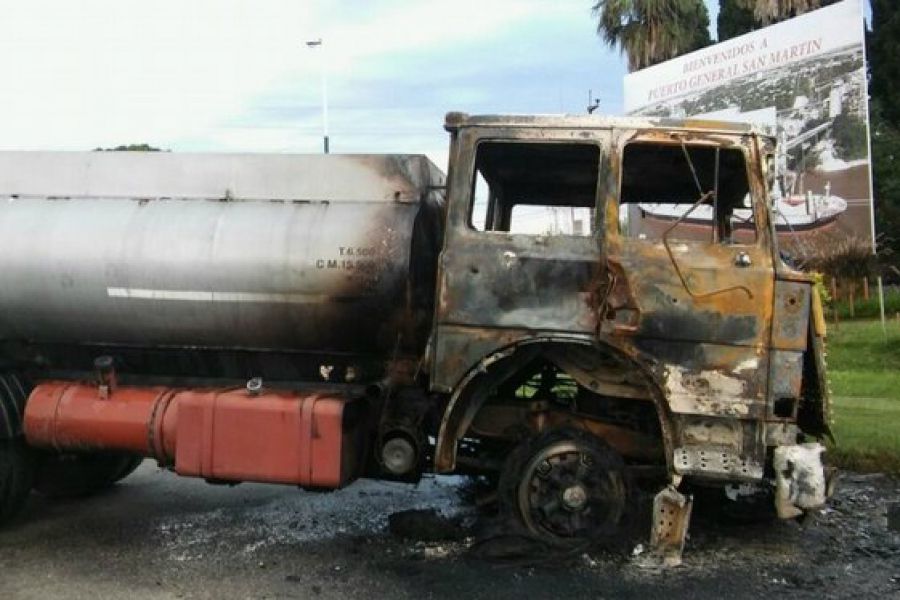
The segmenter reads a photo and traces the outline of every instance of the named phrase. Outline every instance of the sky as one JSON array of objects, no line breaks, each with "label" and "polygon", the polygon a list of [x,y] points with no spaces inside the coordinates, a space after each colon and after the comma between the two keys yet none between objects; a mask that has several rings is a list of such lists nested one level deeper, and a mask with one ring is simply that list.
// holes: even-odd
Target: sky
[{"label": "sky", "polygon": [[[84,150],[133,143],[146,143],[174,151],[255,152],[319,152],[322,146],[322,68],[325,59],[331,152],[426,153],[443,168],[448,137],[442,126],[445,113],[454,109],[474,113],[584,113],[590,89],[600,99],[603,112],[621,112],[624,64],[618,53],[609,51],[597,36],[590,1],[576,0],[380,0],[360,1],[312,0],[163,0],[5,1],[0,28],[0,75],[5,91],[0,97],[0,149]],[[323,46],[309,49],[304,42],[322,38]]]},{"label": "sky", "polygon": [[[606,47],[597,35],[589,0],[151,0],[0,0],[0,80],[5,84],[0,100],[0,149],[85,150],[140,142],[175,151],[218,152],[321,152],[322,143],[322,73],[326,74],[331,152],[426,153],[443,169],[446,164],[447,135],[442,127],[445,112],[494,113],[585,113],[589,91],[600,100],[600,113],[621,114],[625,64],[619,53]],[[320,39],[323,45],[310,49],[304,42]],[[713,24],[716,3],[708,0]]]}]

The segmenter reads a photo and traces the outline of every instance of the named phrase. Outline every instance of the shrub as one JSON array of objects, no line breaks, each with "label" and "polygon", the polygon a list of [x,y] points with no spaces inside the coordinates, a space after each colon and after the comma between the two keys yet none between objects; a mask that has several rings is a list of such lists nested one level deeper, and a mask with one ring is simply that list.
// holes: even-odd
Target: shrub
[{"label": "shrub", "polygon": [[[853,309],[853,315],[851,315],[851,309],[849,301],[843,300],[832,301],[832,308],[837,311],[839,319],[857,318],[864,319],[875,319],[880,318],[880,314],[879,301],[876,289],[872,286],[870,297],[868,300],[859,298],[855,299]],[[885,289],[885,311],[888,318],[892,318],[898,313],[900,313],[900,288]]]}]

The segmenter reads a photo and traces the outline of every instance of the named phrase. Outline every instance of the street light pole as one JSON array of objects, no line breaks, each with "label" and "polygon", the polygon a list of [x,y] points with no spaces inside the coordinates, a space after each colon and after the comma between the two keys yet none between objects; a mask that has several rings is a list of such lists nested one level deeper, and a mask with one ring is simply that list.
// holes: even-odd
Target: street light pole
[{"label": "street light pole", "polygon": [[323,41],[320,37],[319,39],[306,42],[307,47],[311,49],[320,49],[320,55],[321,87],[322,99],[323,142],[323,150],[325,154],[329,154],[328,114],[327,66]]}]

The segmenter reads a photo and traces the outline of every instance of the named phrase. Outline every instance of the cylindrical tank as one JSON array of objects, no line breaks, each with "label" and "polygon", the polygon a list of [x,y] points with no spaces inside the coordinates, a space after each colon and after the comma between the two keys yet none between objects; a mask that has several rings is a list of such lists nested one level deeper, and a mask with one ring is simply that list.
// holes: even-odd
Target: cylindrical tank
[{"label": "cylindrical tank", "polygon": [[361,424],[359,405],[343,396],[312,392],[303,393],[263,389],[254,392],[242,389],[176,389],[160,387],[122,387],[109,389],[101,395],[96,386],[68,381],[47,381],[38,385],[29,397],[23,417],[23,431],[30,445],[63,452],[120,451],[156,458],[161,465],[170,465],[181,475],[236,481],[253,481],[333,488],[341,487],[356,476],[365,454],[358,445]]},{"label": "cylindrical tank", "polygon": [[[432,188],[442,184],[442,174],[422,156],[303,156],[181,155],[165,153],[0,153],[0,341],[88,344],[139,347],[212,348],[288,351],[319,351],[382,354],[395,350],[410,325],[410,274],[424,271],[415,261],[436,261],[441,229],[422,225],[439,218]],[[419,290],[434,290],[432,282],[413,282]],[[413,251],[414,238],[422,251]]]}]

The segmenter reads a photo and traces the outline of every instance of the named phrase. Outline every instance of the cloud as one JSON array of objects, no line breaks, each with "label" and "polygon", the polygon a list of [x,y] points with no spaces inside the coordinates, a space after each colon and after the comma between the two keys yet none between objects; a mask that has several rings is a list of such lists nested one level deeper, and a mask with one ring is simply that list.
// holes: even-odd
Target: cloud
[{"label": "cloud", "polygon": [[[588,88],[601,95],[607,112],[617,112],[621,104],[622,61],[604,48],[596,36],[589,6],[578,0],[551,3],[538,0],[440,0],[352,2],[277,0],[156,0],[97,0],[67,3],[40,1],[9,3],[0,22],[0,75],[7,91],[0,98],[0,147],[84,149],[142,141],[178,150],[225,151],[318,151],[321,144],[320,59],[327,58],[332,134],[336,151],[426,152],[440,160],[446,153],[442,119],[447,109],[480,112],[583,112]],[[323,38],[325,51],[306,49],[305,40]]]},{"label": "cloud", "polygon": [[0,144],[29,147],[93,145],[136,140],[161,141],[200,131],[242,107],[247,96],[275,81],[284,71],[284,54],[289,47],[298,53],[297,24],[314,22],[316,15],[310,4],[288,1],[258,2],[239,0],[179,2],[173,1],[148,2],[103,0],[87,2],[16,2],[4,7],[4,16],[0,24],[0,74],[9,92],[0,97],[0,118],[5,137]]}]

